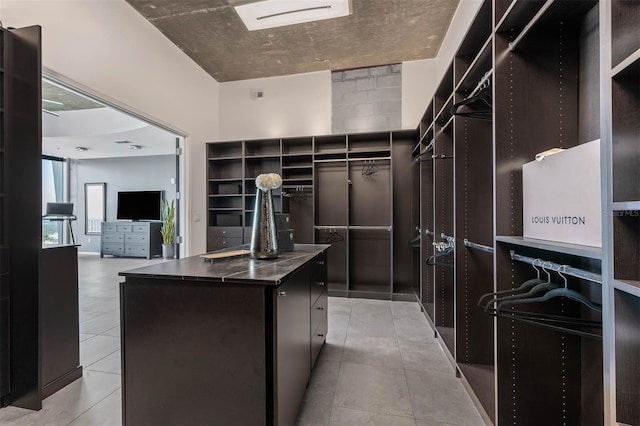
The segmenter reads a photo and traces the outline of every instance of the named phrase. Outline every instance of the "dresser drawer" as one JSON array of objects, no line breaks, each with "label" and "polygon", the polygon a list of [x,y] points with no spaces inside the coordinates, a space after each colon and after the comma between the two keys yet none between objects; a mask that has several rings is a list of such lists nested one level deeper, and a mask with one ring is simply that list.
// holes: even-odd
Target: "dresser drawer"
[{"label": "dresser drawer", "polygon": [[105,233],[109,232],[110,233],[116,232],[116,225],[111,223],[103,223],[102,226],[102,232]]},{"label": "dresser drawer", "polygon": [[119,232],[132,232],[133,225],[116,225],[116,231]]},{"label": "dresser drawer", "polygon": [[243,234],[243,227],[209,227],[209,237],[227,238],[231,237],[234,238],[242,238]]},{"label": "dresser drawer", "polygon": [[115,243],[103,243],[102,246],[102,255],[112,255],[121,256],[125,254],[124,248],[124,244],[120,243],[121,244]]},{"label": "dresser drawer", "polygon": [[316,330],[324,324],[325,328],[327,323],[327,317],[328,301],[327,294],[325,291],[322,296],[312,305],[311,310],[311,325],[310,330]]},{"label": "dresser drawer", "polygon": [[220,249],[232,247],[243,245],[242,238],[227,238],[215,237],[208,239],[208,251],[218,250]]},{"label": "dresser drawer", "polygon": [[147,233],[149,230],[149,224],[135,224],[137,225],[132,225],[132,232],[141,233]]},{"label": "dresser drawer", "polygon": [[126,245],[125,248],[125,254],[128,256],[132,256],[147,257],[148,255],[148,250],[146,246],[144,245]]},{"label": "dresser drawer", "polygon": [[124,234],[120,233],[106,233],[102,235],[102,242],[105,243],[120,243],[124,242]]},{"label": "dresser drawer", "polygon": [[135,234],[131,233],[133,234],[125,234],[125,240],[127,243],[131,243],[146,244],[149,240],[149,238],[147,234]]}]

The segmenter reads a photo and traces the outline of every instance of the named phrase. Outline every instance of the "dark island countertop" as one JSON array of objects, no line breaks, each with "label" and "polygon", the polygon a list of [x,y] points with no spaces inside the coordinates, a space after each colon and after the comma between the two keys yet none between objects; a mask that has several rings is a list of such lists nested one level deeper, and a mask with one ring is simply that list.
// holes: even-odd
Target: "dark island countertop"
[{"label": "dark island countertop", "polygon": [[[261,285],[278,285],[294,272],[314,257],[328,249],[331,245],[319,244],[295,244],[294,251],[280,254],[277,259],[267,260],[256,260],[248,255],[242,257],[218,260],[211,262],[204,261],[199,255],[170,261],[146,267],[120,272],[119,276],[141,278],[176,279],[194,281],[199,281],[254,284]],[[218,251],[221,252],[242,249],[248,249],[247,245]]]}]

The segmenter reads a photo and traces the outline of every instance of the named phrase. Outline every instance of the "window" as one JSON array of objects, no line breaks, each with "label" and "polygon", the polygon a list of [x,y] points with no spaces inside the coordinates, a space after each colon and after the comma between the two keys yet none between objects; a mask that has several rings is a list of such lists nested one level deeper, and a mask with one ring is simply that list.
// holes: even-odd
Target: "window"
[{"label": "window", "polygon": [[106,218],[106,204],[105,200],[106,192],[106,183],[85,183],[85,234],[89,235],[101,233],[101,224]]}]

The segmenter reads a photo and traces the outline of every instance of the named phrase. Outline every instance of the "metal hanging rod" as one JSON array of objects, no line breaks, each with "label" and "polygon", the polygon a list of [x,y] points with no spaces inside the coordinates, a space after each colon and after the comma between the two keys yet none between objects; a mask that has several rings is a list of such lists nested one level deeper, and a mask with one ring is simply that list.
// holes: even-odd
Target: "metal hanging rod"
[{"label": "metal hanging rod", "polygon": [[485,85],[492,75],[493,73],[493,69],[492,69],[488,71],[487,71],[480,80],[474,89],[467,97],[467,98],[471,97],[475,95],[485,87]]},{"label": "metal hanging rod", "polygon": [[452,155],[447,155],[441,154],[443,155],[432,155],[431,158],[434,159],[452,159],[455,157]]},{"label": "metal hanging rod", "polygon": [[441,238],[447,241],[448,242],[452,243],[456,240],[453,237],[443,233],[441,233]]},{"label": "metal hanging rod", "polygon": [[547,0],[546,2],[536,14],[513,41],[509,43],[509,51],[514,51],[517,45],[531,29],[554,2],[556,0]]},{"label": "metal hanging rod", "polygon": [[433,236],[434,234],[434,232],[427,229],[426,228],[425,233],[426,235]]},{"label": "metal hanging rod", "polygon": [[327,230],[342,229],[346,229],[349,227],[345,226],[314,226],[314,229],[319,230]]},{"label": "metal hanging rod", "polygon": [[477,249],[482,251],[490,253],[494,253],[494,248],[489,246],[484,245],[475,243],[472,242],[467,239],[464,239],[463,242],[464,242],[464,246],[471,248]]},{"label": "metal hanging rod", "polygon": [[389,156],[385,156],[387,157],[377,157],[357,158],[350,158],[347,160],[351,162],[358,161],[364,161],[387,160],[391,160],[391,157]]},{"label": "metal hanging rod", "polygon": [[453,120],[455,116],[453,114],[448,120],[442,127],[439,131],[439,133],[440,133],[444,132],[453,121]]},{"label": "metal hanging rod", "polygon": [[567,275],[586,280],[602,284],[602,276],[598,274],[580,269],[565,265],[561,265],[556,263],[517,254],[515,251],[510,251],[510,255],[512,260],[518,261],[532,265],[533,265],[534,261],[543,261],[542,265],[544,269],[559,272],[564,275]]}]

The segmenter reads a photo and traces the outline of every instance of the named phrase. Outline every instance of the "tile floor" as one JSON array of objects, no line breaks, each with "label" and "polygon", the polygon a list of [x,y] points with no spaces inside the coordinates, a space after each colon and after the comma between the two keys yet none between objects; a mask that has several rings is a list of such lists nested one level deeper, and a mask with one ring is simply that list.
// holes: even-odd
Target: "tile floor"
[{"label": "tile floor", "polygon": [[[479,426],[483,423],[424,319],[416,303],[329,298],[329,330],[326,343],[317,362],[299,414],[298,425],[378,425],[383,426],[402,425],[428,426],[465,425]],[[84,369],[83,377],[45,400],[41,411],[36,412],[12,407],[0,408],[0,425],[74,425],[121,426],[121,400],[118,277],[120,271],[160,262],[163,260],[101,258],[91,255],[79,255],[80,359]]]}]

